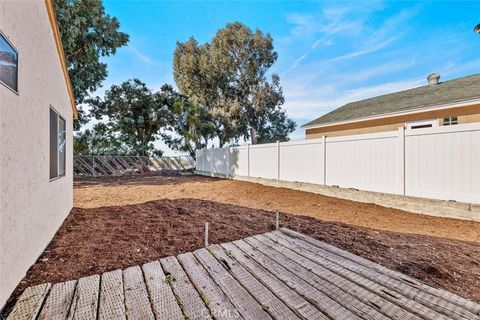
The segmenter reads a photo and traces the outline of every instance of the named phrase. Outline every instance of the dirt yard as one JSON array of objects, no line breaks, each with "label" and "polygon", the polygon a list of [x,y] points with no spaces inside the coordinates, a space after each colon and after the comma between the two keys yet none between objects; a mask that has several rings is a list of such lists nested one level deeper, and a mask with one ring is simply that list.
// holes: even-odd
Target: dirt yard
[{"label": "dirt yard", "polygon": [[130,204],[139,204],[149,201],[163,199],[197,199],[273,211],[277,210],[292,214],[310,216],[326,221],[336,221],[358,226],[388,231],[428,235],[480,243],[480,223],[476,222],[415,214],[395,209],[387,208],[373,204],[355,202],[311,193],[283,188],[270,187],[248,182],[210,178],[199,176],[157,176],[140,179],[134,177],[114,178],[99,183],[97,179],[88,179],[76,182],[74,192],[74,202],[76,207],[87,208],[94,208],[104,206],[118,206]]},{"label": "dirt yard", "polygon": [[274,228],[275,209],[281,211],[281,225],[314,237],[436,286],[449,290],[480,303],[480,223],[419,215],[388,208],[286,189],[269,187],[251,183],[194,176],[156,176],[158,177],[112,179],[101,182],[96,179],[76,181],[74,191],[75,207],[43,254],[31,268],[12,296],[10,306],[25,287],[45,282],[58,282],[139,264],[163,257],[197,249],[203,247],[203,228],[205,220],[210,222],[210,243],[226,242],[269,231]]}]

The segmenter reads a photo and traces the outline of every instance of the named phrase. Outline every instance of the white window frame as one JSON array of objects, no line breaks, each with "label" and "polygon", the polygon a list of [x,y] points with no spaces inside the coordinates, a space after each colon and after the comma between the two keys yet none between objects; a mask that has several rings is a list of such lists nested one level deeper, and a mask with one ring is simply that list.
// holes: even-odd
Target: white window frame
[{"label": "white window frame", "polygon": [[439,125],[439,120],[437,119],[429,119],[431,120],[426,120],[407,122],[406,124],[406,128],[409,130],[414,130],[423,128],[434,127],[438,127]]},{"label": "white window frame", "polygon": [[[66,140],[66,131],[67,123],[65,119],[56,109],[51,106],[50,105],[49,112],[49,171],[49,180],[52,181],[59,179],[66,176],[66,157],[67,152],[66,151],[67,147]],[[55,113],[57,122],[57,130],[56,134],[57,140],[57,175],[54,177],[50,177],[50,138],[51,140],[50,131],[50,111],[53,111]],[[60,153],[60,141],[59,137],[60,131],[60,119],[64,121],[65,123],[65,158],[61,160]],[[64,165],[65,169],[63,174],[60,174],[60,164],[61,161],[65,161]]]},{"label": "white window frame", "polygon": [[[457,125],[458,123],[458,116],[447,116],[449,117],[444,117],[442,120],[442,122],[444,126],[448,126]],[[452,120],[452,118],[455,118],[455,121]],[[448,121],[447,122],[444,120],[448,119]],[[455,123],[452,123],[453,122]]]}]

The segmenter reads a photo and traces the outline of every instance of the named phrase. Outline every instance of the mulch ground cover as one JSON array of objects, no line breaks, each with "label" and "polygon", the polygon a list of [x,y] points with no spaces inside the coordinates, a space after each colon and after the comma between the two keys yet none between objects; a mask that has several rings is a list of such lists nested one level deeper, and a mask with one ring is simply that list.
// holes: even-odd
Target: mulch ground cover
[{"label": "mulch ground cover", "polygon": [[[274,230],[275,212],[197,199],[164,199],[138,204],[93,208],[74,208],[46,249],[21,282],[10,299],[9,307],[26,287],[46,282],[54,283],[140,264],[168,256],[203,248],[204,234],[204,222],[210,222],[210,243],[222,243]],[[480,303],[480,247],[478,243],[461,241],[429,236],[382,231],[335,222],[326,222],[310,217],[280,213],[281,225],[342,248],[392,269],[414,277],[434,286],[443,288]]]}]

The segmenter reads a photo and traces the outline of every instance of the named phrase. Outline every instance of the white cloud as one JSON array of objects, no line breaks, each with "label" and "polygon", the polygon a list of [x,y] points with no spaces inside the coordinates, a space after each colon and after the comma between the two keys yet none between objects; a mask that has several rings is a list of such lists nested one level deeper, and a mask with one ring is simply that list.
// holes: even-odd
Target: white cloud
[{"label": "white cloud", "polygon": [[[420,86],[425,83],[426,79],[412,79],[400,81],[390,82],[378,85],[355,88],[355,89],[332,91],[329,89],[325,90],[318,90],[319,94],[310,95],[305,100],[300,97],[292,99],[286,99],[285,107],[289,115],[294,119],[313,119],[320,116],[348,103],[386,94],[405,90]],[[331,91],[327,96],[322,93],[326,91]]]},{"label": "white cloud", "polygon": [[143,53],[135,47],[133,46],[128,46],[127,49],[128,50],[139,60],[145,63],[153,65],[159,65],[162,63],[159,61],[154,59]]}]

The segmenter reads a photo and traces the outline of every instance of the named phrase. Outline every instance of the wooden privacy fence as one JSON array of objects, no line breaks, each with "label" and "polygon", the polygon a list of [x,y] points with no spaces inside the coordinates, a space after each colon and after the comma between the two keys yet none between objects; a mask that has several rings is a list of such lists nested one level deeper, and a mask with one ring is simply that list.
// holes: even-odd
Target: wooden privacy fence
[{"label": "wooden privacy fence", "polygon": [[94,176],[105,175],[151,175],[160,173],[162,171],[181,171],[195,168],[195,162],[193,158],[189,156],[152,157],[146,156],[74,156],[73,161],[74,175]]},{"label": "wooden privacy fence", "polygon": [[227,176],[238,176],[302,182],[379,192],[436,199],[480,203],[480,124],[476,123],[418,129],[401,129],[394,131],[336,137],[324,137],[319,139],[236,147],[197,150],[196,167],[198,171]]}]

